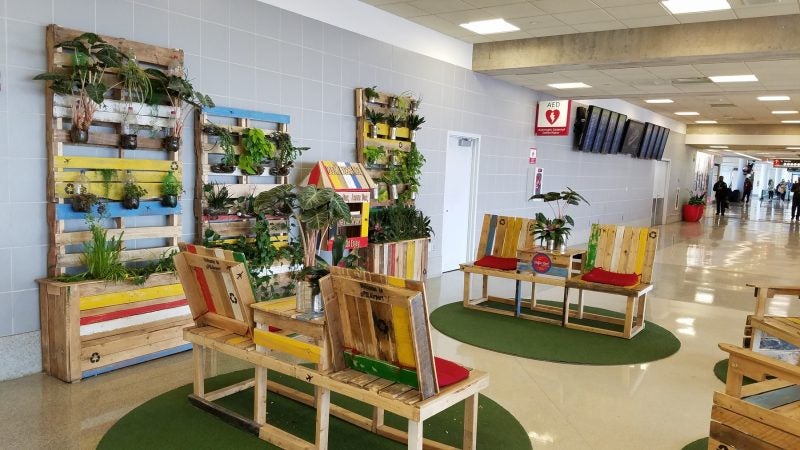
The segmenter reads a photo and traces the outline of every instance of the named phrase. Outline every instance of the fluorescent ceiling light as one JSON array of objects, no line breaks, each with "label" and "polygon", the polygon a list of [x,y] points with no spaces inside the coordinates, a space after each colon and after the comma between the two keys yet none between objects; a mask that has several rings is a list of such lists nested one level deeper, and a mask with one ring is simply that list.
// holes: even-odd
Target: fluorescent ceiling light
[{"label": "fluorescent ceiling light", "polygon": [[719,149],[727,149],[728,147],[729,146],[712,145],[711,144],[710,148]]},{"label": "fluorescent ceiling light", "polygon": [[747,154],[731,151],[729,152],[742,156],[752,159],[756,160],[760,160],[760,158],[752,156]]},{"label": "fluorescent ceiling light", "polygon": [[501,18],[488,20],[476,21],[460,24],[460,26],[476,33],[484,35],[519,31],[520,29],[512,24],[507,22]]},{"label": "fluorescent ceiling light", "polygon": [[783,120],[782,123],[789,124],[800,124],[800,120]]},{"label": "fluorescent ceiling light", "polygon": [[682,112],[677,112],[673,113],[676,115],[683,116],[697,116],[701,115],[697,112],[688,111],[684,111]]},{"label": "fluorescent ceiling light", "polygon": [[731,9],[730,4],[725,0],[665,0],[660,3],[672,14],[683,14]]},{"label": "fluorescent ceiling light", "polygon": [[667,104],[674,103],[673,100],[669,99],[649,99],[644,101],[647,103],[652,104]]},{"label": "fluorescent ceiling light", "polygon": [[780,110],[778,111],[772,111],[772,114],[778,115],[793,114],[797,114],[800,112],[796,110]]},{"label": "fluorescent ceiling light", "polygon": [[787,150],[800,150],[800,147],[786,147]]},{"label": "fluorescent ceiling light", "polygon": [[756,98],[760,101],[787,101],[791,100],[789,96],[760,96]]},{"label": "fluorescent ceiling light", "polygon": [[715,124],[719,123],[715,120],[697,120],[699,121],[695,121],[695,123],[700,124]]},{"label": "fluorescent ceiling light", "polygon": [[738,75],[716,76],[709,76],[708,78],[712,81],[716,83],[721,83],[744,82],[757,82],[758,80],[755,75],[750,74],[748,75]]},{"label": "fluorescent ceiling light", "polygon": [[548,86],[553,88],[560,89],[573,89],[586,88],[590,88],[593,86],[580,82],[571,82],[569,83],[560,83],[548,84]]}]

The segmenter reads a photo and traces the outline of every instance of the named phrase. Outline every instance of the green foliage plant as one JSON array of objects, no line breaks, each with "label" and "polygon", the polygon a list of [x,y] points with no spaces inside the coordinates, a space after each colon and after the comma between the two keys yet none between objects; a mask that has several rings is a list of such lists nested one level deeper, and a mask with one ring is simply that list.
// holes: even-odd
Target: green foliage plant
[{"label": "green foliage plant", "polygon": [[242,141],[243,151],[239,159],[239,165],[243,173],[251,175],[259,175],[262,169],[260,165],[263,160],[274,157],[276,147],[276,143],[266,137],[263,131],[257,128],[248,128],[242,134]]},{"label": "green foliage plant", "polygon": [[296,159],[300,157],[303,152],[309,149],[309,147],[294,147],[289,134],[281,131],[275,131],[268,136],[268,139],[274,143],[275,147],[274,159],[275,163],[275,174],[284,176],[288,175],[289,171],[293,166]]},{"label": "green foliage plant", "polygon": [[377,86],[371,86],[373,87],[368,87],[364,88],[364,95],[366,99],[367,102],[372,102],[378,99],[379,98],[379,94],[377,90]]},{"label": "green foliage plant", "polygon": [[364,157],[368,165],[372,165],[376,164],[378,160],[386,156],[386,149],[382,146],[366,146],[364,149]]},{"label": "green foliage plant", "polygon": [[415,131],[420,129],[422,124],[425,123],[425,117],[415,114],[409,114],[406,118],[406,125],[410,130]]},{"label": "green foliage plant", "polygon": [[366,109],[366,117],[369,122],[373,125],[377,125],[385,120],[386,117],[384,113],[373,109]]},{"label": "green foliage plant", "polygon": [[220,162],[221,165],[227,167],[235,167],[238,163],[238,156],[235,154],[232,134],[225,128],[212,123],[209,123],[204,126],[204,132],[212,136],[216,136],[217,140],[214,145],[217,146],[223,150],[223,157]]},{"label": "green foliage plant", "polygon": [[127,183],[123,185],[123,197],[128,198],[136,198],[138,199],[147,196],[147,190],[141,186],[137,184],[133,183]]},{"label": "green foliage plant", "polygon": [[206,205],[206,211],[208,215],[215,216],[227,213],[234,203],[234,199],[229,194],[229,192],[226,186],[215,183],[208,183],[203,185],[203,195]]},{"label": "green foliage plant", "polygon": [[163,178],[161,189],[163,196],[176,196],[180,195],[183,191],[182,183],[175,177],[172,171],[169,171],[167,175]]},{"label": "green foliage plant", "polygon": [[412,193],[418,193],[421,185],[421,181],[422,169],[426,161],[426,159],[418,149],[415,143],[411,143],[410,150],[406,153],[402,164],[399,169],[400,173],[401,182],[406,184],[406,189],[400,193],[399,201],[404,202],[411,200]]},{"label": "green foliage plant", "polygon": [[542,200],[549,205],[553,213],[553,217],[549,218],[540,212],[535,215],[536,221],[533,232],[533,236],[541,242],[551,240],[558,244],[563,243],[570,234],[573,226],[574,228],[574,221],[572,217],[566,214],[566,208],[570,205],[578,205],[582,202],[591,205],[584,197],[568,186],[564,191],[558,192],[549,192],[532,196],[529,200]]},{"label": "green foliage plant", "polygon": [[412,206],[398,204],[384,208],[371,211],[369,219],[369,231],[368,238],[370,243],[378,244],[431,237],[434,233],[429,218]]},{"label": "green foliage plant", "polygon": [[388,114],[386,117],[386,122],[389,127],[392,128],[399,127],[402,122],[402,118],[399,116],[395,114]]},{"label": "green foliage plant", "polygon": [[[205,107],[214,107],[215,105],[211,97],[196,90],[188,77],[188,73],[184,70],[182,76],[169,75],[155,68],[149,68],[144,70],[151,79],[151,96],[147,103],[154,104],[159,104],[163,102],[168,102],[176,112],[175,123],[170,129],[171,136],[180,138],[185,121],[191,112],[193,107],[201,109]],[[192,107],[181,108],[183,103],[186,103]]]},{"label": "green foliage plant", "polygon": [[705,205],[706,203],[705,199],[706,193],[705,191],[698,191],[693,193],[693,195],[689,197],[688,203],[689,205],[693,205],[697,206],[701,205]]},{"label": "green foliage plant", "polygon": [[100,173],[102,181],[104,196],[105,198],[109,198],[111,185],[112,180],[116,179],[117,175],[117,171],[113,169],[99,169],[98,172]]},{"label": "green foliage plant", "polygon": [[120,233],[119,237],[115,237],[107,238],[108,231],[104,229],[94,220],[90,220],[90,224],[91,240],[85,243],[84,253],[81,257],[81,261],[87,268],[85,274],[85,279],[96,279],[114,281],[121,281],[127,276],[127,268],[121,263],[122,239],[124,232]]}]

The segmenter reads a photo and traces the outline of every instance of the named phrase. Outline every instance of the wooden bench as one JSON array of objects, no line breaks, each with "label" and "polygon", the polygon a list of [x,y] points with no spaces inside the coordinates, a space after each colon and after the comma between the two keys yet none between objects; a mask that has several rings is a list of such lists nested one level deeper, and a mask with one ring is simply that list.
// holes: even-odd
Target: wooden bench
[{"label": "wooden bench", "polygon": [[[477,392],[488,385],[488,375],[472,372],[468,379],[423,399],[423,394],[428,392],[430,371],[418,371],[425,376],[425,389],[417,390],[410,386],[349,370],[332,371],[332,367],[340,367],[340,359],[330,360],[328,324],[323,318],[304,320],[291,306],[292,298],[254,304],[248,276],[240,255],[226,251],[195,246],[184,246],[185,251],[175,257],[176,267],[192,310],[196,325],[185,330],[183,338],[193,343],[194,387],[189,399],[195,405],[280,447],[294,449],[327,448],[329,414],[394,440],[409,443],[409,448],[425,448],[447,449],[452,447],[421,439],[422,421],[461,400],[468,400],[465,415],[465,448],[474,448],[477,417]],[[316,408],[315,442],[309,442],[266,423],[267,390],[275,392]],[[206,356],[212,350],[255,364],[255,377],[211,392],[205,392]],[[335,280],[325,277],[322,283],[326,299],[347,304],[355,299],[347,293],[340,299],[332,287],[348,280],[358,285],[367,276],[369,284],[377,289],[406,294],[419,305],[424,306],[421,283],[392,279],[376,274],[366,274],[356,281],[345,271]],[[254,387],[254,409],[252,418],[243,416],[218,405],[214,400]],[[373,417],[367,418],[329,403],[331,390],[373,405]],[[314,385],[315,395],[311,396],[277,383],[267,383],[267,370],[274,370]],[[389,411],[408,418],[412,436],[383,424],[384,411]],[[284,355],[289,355],[317,366],[311,367],[287,361]],[[430,348],[430,338],[426,335],[425,342],[409,341],[423,348]],[[292,337],[295,332],[312,338],[312,343]],[[395,321],[388,325],[394,330],[401,329]],[[284,330],[270,330],[268,325],[274,325]],[[255,313],[245,314],[245,307],[252,309]],[[398,321],[403,318],[398,309]]]},{"label": "wooden bench", "polygon": [[744,345],[754,351],[778,357],[780,353],[763,348],[762,341],[765,334],[772,336],[800,348],[800,317],[767,316],[766,313],[770,300],[777,296],[785,296],[800,297],[800,287],[794,286],[772,286],[760,284],[748,284],[747,286],[753,287],[756,300],[754,314],[748,317],[748,322],[745,327]]},{"label": "wooden bench", "polygon": [[[537,304],[535,296],[535,283],[564,286],[564,280],[579,272],[583,262],[583,250],[570,249],[566,254],[552,255],[553,266],[558,266],[558,275],[536,273],[531,269],[530,256],[536,251],[533,234],[535,219],[485,214],[475,261],[460,265],[460,270],[464,273],[463,304],[465,308],[491,312],[503,315],[510,315],[530,320],[561,324],[562,308]],[[489,294],[489,278],[509,279],[515,281],[515,293],[513,299]],[[526,257],[525,261],[516,260],[514,269],[504,270],[475,264],[487,256],[502,258],[511,258]],[[482,276],[481,297],[473,298],[471,292],[471,278],[473,274]],[[522,301],[521,295],[523,281],[531,284],[531,301]],[[488,305],[487,301],[515,305],[514,311],[496,308]],[[522,313],[522,306],[533,312],[548,313],[551,317]]]},{"label": "wooden bench", "polygon": [[[709,436],[708,449],[734,448],[739,449],[781,449],[800,448],[800,368],[730,344],[720,344],[719,347],[730,354],[725,391],[714,393]],[[744,376],[761,381],[746,386],[742,385]]]},{"label": "wooden bench", "polygon": [[[651,283],[654,261],[658,240],[658,230],[654,228],[641,228],[616,225],[608,225],[592,224],[584,274],[565,281],[563,322],[566,327],[630,339],[644,329],[645,325],[644,319],[647,294],[655,287]],[[588,319],[622,326],[621,331],[607,329],[584,324],[570,323],[567,312],[570,308],[568,296],[570,289],[603,293],[624,296],[627,301],[623,318],[599,314],[583,313],[583,296],[579,295],[577,315],[578,319]],[[596,267],[618,273],[635,273],[640,275],[639,281],[636,285],[624,287],[592,282],[582,280],[585,273]]]}]

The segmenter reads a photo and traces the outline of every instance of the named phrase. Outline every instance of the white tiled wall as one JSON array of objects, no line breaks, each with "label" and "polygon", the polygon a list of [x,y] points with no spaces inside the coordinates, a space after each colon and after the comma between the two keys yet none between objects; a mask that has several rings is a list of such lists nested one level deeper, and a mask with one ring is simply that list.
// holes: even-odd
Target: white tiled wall
[{"label": "white tiled wall", "polygon": [[[303,167],[293,175],[297,182],[318,159],[354,160],[353,88],[373,85],[390,92],[414,91],[423,95],[421,114],[428,119],[419,136],[419,146],[427,159],[419,205],[433,219],[436,235],[429,266],[432,276],[439,272],[442,229],[444,154],[448,129],[482,135],[478,211],[530,216],[544,205],[529,203],[532,168],[527,162],[529,146],[539,148],[539,167],[545,168],[545,190],[559,190],[568,185],[586,195],[593,205],[574,208],[571,212],[578,222],[574,235],[577,243],[593,221],[649,223],[652,162],[571,151],[571,138],[534,138],[531,125],[539,94],[252,0],[0,0],[0,207],[9,212],[0,221],[0,369],[0,379],[40,370],[36,339],[13,335],[38,334],[38,303],[35,279],[46,274],[45,176],[46,172],[42,83],[30,78],[46,67],[44,29],[50,23],[184,49],[189,73],[199,89],[212,95],[217,104],[287,114],[293,119],[289,129],[298,144],[312,148],[302,156]],[[185,186],[193,186],[192,129],[185,131],[184,162]],[[684,152],[682,135],[672,134],[669,152]],[[187,218],[191,218],[191,191],[182,201]],[[184,221],[184,239],[192,239],[192,220]]]}]

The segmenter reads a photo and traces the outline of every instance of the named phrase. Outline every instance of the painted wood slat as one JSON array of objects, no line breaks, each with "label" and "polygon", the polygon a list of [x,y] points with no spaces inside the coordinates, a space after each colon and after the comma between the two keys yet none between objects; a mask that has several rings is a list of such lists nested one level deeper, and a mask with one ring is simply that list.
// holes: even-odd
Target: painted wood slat
[{"label": "painted wood slat", "polygon": [[[177,249],[177,247],[168,246],[164,247],[160,247],[140,249],[130,250],[123,250],[120,254],[120,259],[122,262],[137,261],[145,261],[158,259],[163,255]],[[82,257],[82,253],[77,253],[73,254],[66,254],[58,255],[56,267],[60,268],[65,267],[75,267],[83,265]]]},{"label": "painted wood slat", "polygon": [[623,254],[620,261],[619,268],[619,272],[626,273],[633,273],[633,269],[635,268],[635,262],[638,251],[639,232],[640,228],[628,227],[625,231],[623,242]]},{"label": "painted wood slat", "polygon": [[642,282],[650,283],[652,275],[655,255],[658,242],[658,230],[654,228],[648,231],[646,249],[642,273]]},{"label": "painted wood slat", "polygon": [[[131,171],[136,179],[137,184],[146,183],[161,183],[165,175],[165,171]],[[53,179],[57,182],[74,182],[80,175],[80,171],[75,170],[73,171],[56,171]],[[99,170],[87,170],[85,174],[91,183],[103,183],[102,176]],[[124,170],[120,169],[117,179],[111,181],[111,184],[119,184],[123,183]],[[176,172],[176,176],[179,176],[180,172]],[[151,196],[156,197],[157,193]]]},{"label": "painted wood slat", "polygon": [[54,156],[53,167],[57,169],[68,169],[66,168],[91,170],[108,169],[142,171],[154,171],[167,172],[171,170],[175,173],[181,173],[182,169],[182,162],[176,161],[137,159],[73,156]]},{"label": "painted wood slat", "polygon": [[[169,105],[148,105],[143,103],[133,102],[111,99],[106,98],[97,108],[97,112],[126,114],[130,105],[138,116],[147,119],[159,118],[164,119],[170,118],[173,107]],[[54,105],[66,108],[71,108],[72,97],[54,94]]]},{"label": "painted wood slat", "polygon": [[643,273],[647,243],[649,229],[645,228],[640,228],[639,230],[637,252],[634,269],[634,273],[641,274]]},{"label": "painted wood slat", "polygon": [[504,240],[502,257],[515,257],[521,229],[522,225],[522,219],[518,217],[510,217],[510,226],[507,232]]},{"label": "painted wood slat", "polygon": [[[157,128],[167,128],[172,126],[172,120],[168,118],[150,117],[136,115],[136,122],[139,126]],[[126,114],[117,112],[109,112],[98,110],[94,113],[93,122],[101,122],[119,124],[124,120]],[[53,106],[53,117],[58,118],[71,119],[72,114],[71,108],[62,106]]]},{"label": "painted wood slat", "polygon": [[131,316],[80,326],[80,336],[84,337],[129,327],[146,324],[151,322],[184,316],[190,316],[190,310],[188,305]]},{"label": "painted wood slat", "polygon": [[274,350],[314,363],[319,363],[321,355],[321,349],[319,346],[307,343],[272,332],[259,329],[254,329],[253,342],[258,345]]},{"label": "painted wood slat", "polygon": [[79,310],[83,311],[102,307],[133,303],[165,297],[174,296],[183,294],[183,289],[181,284],[169,284],[171,285],[158,286],[125,291],[112,293],[107,293],[80,297],[80,303]]},{"label": "painted wood slat", "polygon": [[152,353],[150,353],[112,364],[96,369],[87,370],[82,372],[81,377],[86,378],[98,375],[122,368],[138,364],[163,357],[187,351],[192,350],[192,344],[190,343],[185,344]]},{"label": "painted wood slat", "polygon": [[[138,239],[160,238],[175,232],[180,232],[175,227],[169,226],[167,227],[147,227],[120,229],[106,229],[107,237],[123,237],[125,241],[130,241]],[[81,231],[77,232],[63,233],[56,236],[56,243],[66,245],[83,243],[91,239],[92,235],[91,231]]]},{"label": "painted wood slat", "polygon": [[491,255],[496,256],[502,256],[503,250],[504,239],[510,225],[511,218],[504,216],[499,216],[497,220],[497,224],[496,228],[494,241],[491,253]]},{"label": "painted wood slat", "polygon": [[259,121],[286,124],[290,124],[290,116],[286,115],[270,113],[227,107],[220,106],[218,107],[204,108],[202,112],[207,115],[221,117],[250,119]]},{"label": "painted wood slat", "polygon": [[586,260],[585,265],[585,271],[588,271],[595,267],[596,261],[598,243],[599,243],[600,228],[598,224],[592,224],[591,229],[587,252]]},{"label": "painted wood slat", "polygon": [[[105,198],[116,201],[122,200],[123,194],[123,183],[113,182],[108,185],[108,193],[102,183],[89,183],[88,187],[88,191],[99,197]],[[73,184],[68,182],[57,182],[55,185],[55,197],[58,199],[70,199],[73,195]],[[162,182],[152,183],[145,183],[139,182],[138,185],[145,189],[148,193],[144,199],[152,199],[159,198],[161,195]]]},{"label": "painted wood slat", "polygon": [[[162,206],[160,201],[144,201],[140,203],[140,208],[135,210],[125,209],[120,202],[109,202],[105,204],[106,210],[102,216],[112,218],[148,216],[179,215],[183,212],[180,203],[174,208],[166,207]],[[73,211],[70,204],[58,204],[56,207],[56,220],[85,220],[87,213]],[[97,205],[94,205],[91,213],[96,217],[100,216]]]},{"label": "painted wood slat", "polygon": [[416,279],[415,274],[415,241],[405,241],[403,245],[405,252],[405,272],[404,277],[410,279]]},{"label": "painted wood slat", "polygon": [[416,388],[419,387],[417,372],[415,371],[393,365],[385,361],[380,360],[363,355],[358,355],[348,351],[344,351],[344,359],[347,367],[361,372],[375,375],[382,379],[390,380],[399,383]]},{"label": "painted wood slat", "polygon": [[624,249],[623,245],[625,232],[629,229],[629,227],[621,226],[617,226],[614,232],[614,238],[611,242],[612,247],[609,250],[610,258],[609,269],[614,272],[620,272],[619,266],[622,258],[622,253]]},{"label": "painted wood slat", "polygon": [[488,214],[485,214],[483,220],[480,236],[475,259],[477,260],[486,255],[486,251],[487,243],[489,239],[489,228],[491,227],[492,215]]},{"label": "painted wood slat", "polygon": [[80,325],[87,325],[127,317],[183,306],[187,306],[188,302],[184,299],[178,300],[139,307],[135,307],[102,314],[80,317]]}]

